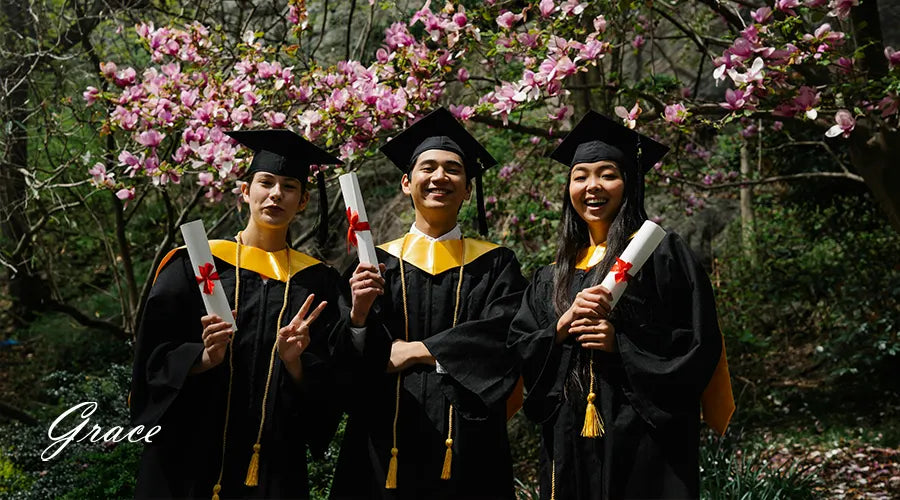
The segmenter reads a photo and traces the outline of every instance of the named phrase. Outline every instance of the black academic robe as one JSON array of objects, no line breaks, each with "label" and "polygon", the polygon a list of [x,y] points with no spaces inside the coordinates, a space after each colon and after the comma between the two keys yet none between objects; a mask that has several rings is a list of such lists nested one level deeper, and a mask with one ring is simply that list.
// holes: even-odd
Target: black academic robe
[{"label": "black academic robe", "polygon": [[[631,281],[609,319],[615,327],[618,353],[594,352],[596,407],[605,425],[605,436],[594,438],[581,437],[589,382],[589,352],[570,338],[560,345],[554,342],[558,317],[553,304],[553,264],[537,271],[510,329],[510,345],[522,359],[526,391],[525,415],[542,426],[542,446],[540,454],[540,491],[542,499],[560,499],[699,498],[699,466],[698,462],[700,398],[720,358],[722,343],[710,281],[685,243],[676,235],[669,232],[649,260]],[[576,270],[570,297],[594,282],[591,271]]]},{"label": "black academic robe", "polygon": [[[305,377],[300,385],[293,382],[276,353],[266,407],[265,425],[262,433],[259,468],[259,486],[247,487],[243,485],[259,427],[271,351],[276,337],[276,322],[284,301],[285,281],[261,275],[278,275],[265,251],[243,246],[237,326],[233,344],[234,360],[221,498],[308,498],[306,446],[321,454],[333,435],[340,414],[328,404],[334,378],[328,350],[328,336],[339,320],[337,271],[299,252],[292,252],[288,304],[281,321],[283,327],[293,318],[309,294],[316,293],[314,307],[323,299],[329,304],[311,327],[311,344],[301,356]],[[230,368],[228,353],[221,365],[193,376],[189,371],[201,358],[203,348],[201,318],[206,313],[187,251],[180,248],[162,265],[148,299],[138,333],[132,382],[131,413],[134,424],[163,427],[143,452],[136,489],[137,498],[210,498],[222,463],[222,446]],[[230,305],[234,307],[235,272],[233,242],[211,242],[220,279],[214,286],[223,286]]]},{"label": "black academic robe", "polygon": [[[419,364],[402,371],[397,434],[398,464],[396,489],[384,488],[391,453],[398,375],[386,373],[392,340],[406,338],[399,260],[402,239],[381,246],[377,251],[378,261],[385,264],[385,294],[377,299],[368,317],[364,351],[361,356],[350,343],[350,331],[341,332],[334,340],[336,355],[355,376],[347,396],[349,417],[331,492],[332,498],[393,498],[418,499],[465,498],[514,498],[513,472],[506,426],[506,402],[519,377],[514,358],[505,345],[509,325],[518,307],[526,283],[514,254],[508,249],[485,242],[467,239],[456,327],[452,326],[460,273],[459,260],[460,239],[438,244],[430,258],[427,241],[419,236],[408,235],[415,243],[407,247],[404,262],[410,341],[422,341],[447,373],[438,374],[434,366]],[[448,430],[448,411],[452,402],[454,408],[451,479],[441,480]],[[347,300],[344,314],[350,314]]]}]

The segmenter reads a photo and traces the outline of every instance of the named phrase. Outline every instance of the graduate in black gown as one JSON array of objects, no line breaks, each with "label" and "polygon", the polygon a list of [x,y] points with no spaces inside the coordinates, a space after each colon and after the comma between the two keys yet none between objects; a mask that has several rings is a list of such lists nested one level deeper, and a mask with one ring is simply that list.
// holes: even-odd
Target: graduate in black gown
[{"label": "graduate in black gown", "polygon": [[[589,112],[550,156],[570,168],[565,190],[556,261],[536,272],[511,327],[509,343],[522,360],[526,391],[525,414],[543,427],[540,457],[540,491],[542,499],[699,498],[698,453],[702,394],[706,418],[718,431],[723,432],[734,408],[710,280],[684,241],[671,231],[633,279],[629,280],[625,293],[611,312],[609,291],[599,285],[646,217],[643,203],[644,175],[669,149],[595,112]],[[599,414],[599,421],[589,418],[588,405]]]},{"label": "graduate in black gown", "polygon": [[328,337],[339,321],[339,274],[326,264],[288,247],[287,234],[292,217],[306,206],[310,195],[306,187],[309,165],[341,162],[292,132],[284,130],[229,132],[230,136],[255,152],[249,171],[251,178],[240,188],[251,213],[246,228],[233,239],[210,241],[218,276],[211,286],[222,286],[231,306],[236,310],[236,331],[231,324],[232,319],[206,314],[198,286],[197,274],[184,248],[173,250],[160,265],[138,330],[130,404],[134,424],[162,426],[142,455],[136,490],[137,498],[308,498],[307,447],[321,454],[333,435],[340,414],[329,401],[334,379],[328,348]]},{"label": "graduate in black gown", "polygon": [[[381,277],[374,266],[362,264],[355,268],[350,279],[352,293],[344,311],[354,328],[342,332],[335,340],[336,357],[356,375],[348,395],[349,417],[331,492],[333,498],[393,498],[416,499],[468,498],[514,499],[513,473],[506,427],[506,405],[519,377],[514,359],[505,345],[509,324],[518,307],[526,284],[515,256],[510,250],[485,241],[462,237],[456,218],[462,203],[470,197],[474,179],[480,205],[480,171],[497,162],[444,108],[427,115],[381,148],[404,174],[400,184],[414,205],[417,220],[405,236],[377,247]],[[482,209],[479,205],[482,233],[486,232]]]}]

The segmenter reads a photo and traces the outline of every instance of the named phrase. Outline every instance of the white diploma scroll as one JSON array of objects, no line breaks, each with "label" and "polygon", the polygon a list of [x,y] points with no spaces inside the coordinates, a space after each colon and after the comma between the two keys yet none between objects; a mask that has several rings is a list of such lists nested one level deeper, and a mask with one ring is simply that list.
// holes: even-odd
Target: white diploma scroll
[{"label": "white diploma scroll", "polygon": [[643,224],[622,253],[617,259],[614,265],[602,282],[601,285],[611,292],[612,298],[611,307],[615,306],[627,287],[628,282],[641,268],[661,242],[666,233],[661,227],[647,219]]},{"label": "white diploma scroll", "polygon": [[339,180],[343,198],[345,202],[349,227],[347,236],[348,250],[351,245],[357,247],[359,262],[378,266],[374,242],[368,223],[368,219],[363,200],[356,172],[352,172],[339,176]]},{"label": "white diploma scroll", "polygon": [[197,220],[180,226],[189,255],[193,272],[198,284],[207,313],[216,315],[224,320],[232,322],[232,330],[236,332],[237,328],[227,299],[216,269],[202,220]]}]

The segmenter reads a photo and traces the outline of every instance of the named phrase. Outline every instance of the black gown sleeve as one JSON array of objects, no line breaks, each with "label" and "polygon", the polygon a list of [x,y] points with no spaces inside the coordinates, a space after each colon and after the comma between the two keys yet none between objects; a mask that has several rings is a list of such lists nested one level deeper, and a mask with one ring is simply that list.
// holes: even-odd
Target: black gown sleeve
[{"label": "black gown sleeve", "polygon": [[699,398],[711,377],[719,359],[722,346],[712,287],[708,277],[688,247],[678,235],[670,232],[653,254],[651,262],[642,269],[637,290],[628,289],[617,307],[627,313],[628,304],[644,314],[621,314],[618,319],[615,310],[611,319],[616,328],[616,342],[628,381],[624,392],[640,415],[653,427],[662,427],[678,416],[699,413]]},{"label": "black gown sleeve", "polygon": [[[477,316],[424,339],[424,344],[453,381],[478,397],[483,405],[490,409],[505,404],[506,399],[512,391],[518,379],[518,371],[515,357],[505,348],[509,326],[520,304],[522,293],[527,284],[521,272],[519,263],[510,250],[502,248],[491,252],[495,260],[491,265],[490,275],[483,278],[488,284],[487,293],[480,297],[484,305]],[[474,294],[470,293],[468,299],[472,301]]]},{"label": "black gown sleeve", "polygon": [[510,327],[508,345],[522,363],[521,370],[525,387],[525,399],[523,407],[527,416],[532,420],[539,423],[546,422],[555,414],[563,400],[564,383],[571,363],[574,346],[571,341],[556,344],[556,325],[558,317],[553,308],[553,283],[552,266],[546,266],[535,272],[531,283],[524,293],[520,307]]},{"label": "black gown sleeve", "polygon": [[169,261],[160,273],[150,292],[138,330],[133,369],[131,404],[131,417],[135,425],[153,426],[159,423],[182,389],[190,375],[190,370],[202,355],[203,345],[201,338],[202,328],[197,306],[202,306],[197,288],[190,286],[195,277],[189,275],[185,262],[187,258],[186,251],[181,251]]}]

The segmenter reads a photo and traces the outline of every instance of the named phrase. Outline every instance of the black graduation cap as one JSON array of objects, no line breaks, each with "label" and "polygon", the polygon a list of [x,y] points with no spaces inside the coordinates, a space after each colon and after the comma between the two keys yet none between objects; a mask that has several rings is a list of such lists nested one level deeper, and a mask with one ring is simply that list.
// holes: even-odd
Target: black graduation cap
[{"label": "black graduation cap", "polygon": [[[286,129],[268,129],[266,130],[251,130],[229,131],[225,133],[244,146],[254,151],[254,155],[248,170],[251,174],[255,172],[267,172],[277,175],[296,178],[305,184],[308,180],[311,165],[331,164],[342,165],[342,161],[294,132]],[[327,219],[328,206],[324,174],[320,171],[315,175],[319,193],[319,205],[318,240],[321,247],[327,238]]]},{"label": "black graduation cap", "polygon": [[615,161],[621,168],[632,169],[639,163],[639,173],[644,174],[669,151],[668,147],[623,125],[618,121],[590,110],[550,155],[551,158],[570,167],[580,163],[590,163],[606,160]]},{"label": "black graduation cap", "polygon": [[460,156],[463,162],[467,178],[475,180],[479,233],[488,234],[483,199],[482,172],[498,163],[493,157],[445,108],[441,107],[423,117],[385,144],[379,149],[404,173],[409,173],[419,155],[426,151],[435,149],[453,152]]}]

